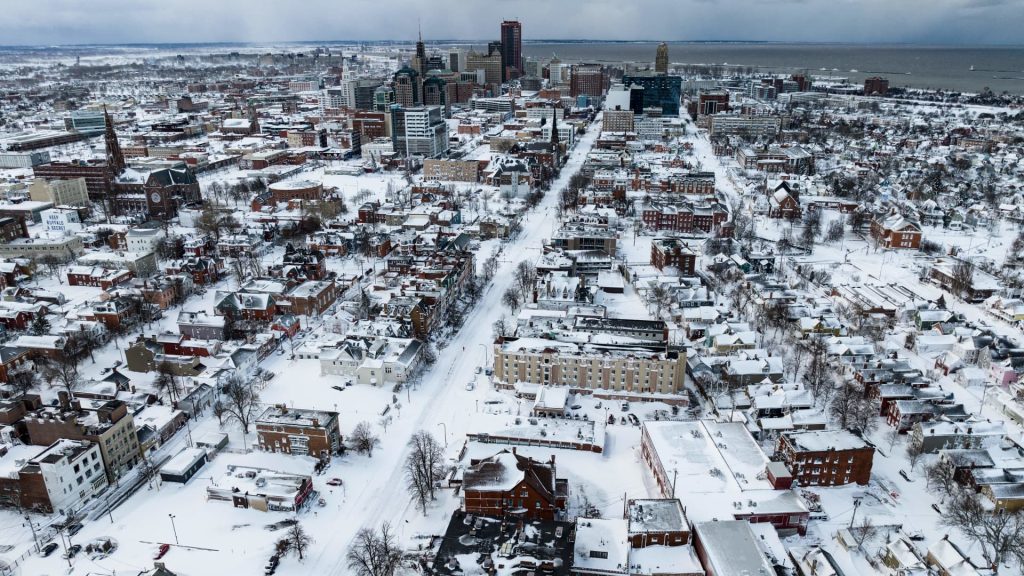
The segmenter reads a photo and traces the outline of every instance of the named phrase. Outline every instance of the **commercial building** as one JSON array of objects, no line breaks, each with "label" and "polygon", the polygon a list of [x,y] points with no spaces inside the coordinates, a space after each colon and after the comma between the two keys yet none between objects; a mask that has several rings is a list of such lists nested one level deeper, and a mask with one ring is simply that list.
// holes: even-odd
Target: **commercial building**
[{"label": "commercial building", "polygon": [[657,74],[664,75],[668,74],[669,58],[669,49],[667,43],[663,42],[657,46],[655,65],[655,70]]},{"label": "commercial building", "polygon": [[84,246],[81,238],[74,236],[66,236],[59,238],[20,238],[5,244],[0,244],[0,257],[17,258],[27,258],[34,259],[46,256],[54,256],[59,260],[65,262],[72,260],[84,252]]},{"label": "commercial building", "polygon": [[23,152],[25,153],[12,152],[0,153],[0,169],[7,169],[30,168],[45,163],[50,162],[50,156],[48,151],[36,151],[34,152]]},{"label": "commercial building", "polygon": [[87,206],[89,202],[88,186],[86,179],[81,177],[61,180],[47,180],[40,178],[36,178],[29,187],[29,193],[31,200],[41,202],[48,202],[58,206]]},{"label": "commercial building", "polygon": [[230,465],[223,476],[215,480],[206,488],[208,500],[229,502],[236,508],[254,509],[265,512],[270,511],[297,512],[313,492],[312,478],[307,475],[294,474],[253,467]]},{"label": "commercial building", "polygon": [[506,20],[501,23],[501,51],[503,67],[503,80],[507,81],[517,78],[522,75],[523,70],[522,55],[522,28],[520,22]]},{"label": "commercial building", "polygon": [[392,107],[392,140],[395,152],[402,156],[421,156],[425,158],[439,158],[448,151],[448,129],[444,117],[442,108],[436,106],[432,107],[421,107],[406,109],[396,105]]},{"label": "commercial building", "polygon": [[69,131],[87,134],[99,134],[106,130],[107,115],[101,111],[73,111],[70,116],[64,119],[65,127]]},{"label": "commercial building", "polygon": [[393,77],[394,103],[403,108],[413,108],[423,104],[422,95],[422,77],[420,73],[409,67],[403,67],[395,73]]},{"label": "commercial building", "polygon": [[308,455],[328,461],[340,449],[342,441],[337,412],[288,408],[283,404],[269,407],[254,421],[260,449],[271,452],[280,452],[295,455]]},{"label": "commercial building", "polygon": [[743,423],[707,420],[685,421],[643,421],[641,429],[641,458],[653,475],[658,491],[665,498],[679,497],[685,507],[687,517],[693,522],[743,520],[753,523],[769,523],[779,532],[805,534],[811,513],[796,492],[771,481],[769,472],[773,466]]},{"label": "commercial building", "polygon": [[473,72],[478,70],[482,70],[484,74],[484,83],[492,86],[501,84],[503,80],[503,58],[500,50],[490,46],[487,54],[477,52],[471,49],[466,53],[464,72]]},{"label": "commercial building", "polygon": [[889,87],[889,80],[885,78],[875,76],[873,77],[866,78],[864,82],[864,95],[867,96],[875,95],[880,96],[884,96],[887,94]]},{"label": "commercial building", "polygon": [[848,484],[854,482],[861,485],[867,485],[870,479],[874,449],[862,439],[847,431],[811,431],[799,433],[788,433],[780,436],[776,453],[787,465],[797,483],[802,486],[835,486]]},{"label": "commercial building", "polygon": [[757,138],[774,137],[781,131],[782,120],[780,116],[735,114],[716,114],[710,117],[710,124],[709,131],[711,136],[738,135],[753,137]]},{"label": "commercial building", "polygon": [[85,179],[90,200],[99,201],[104,200],[114,176],[104,160],[91,160],[89,161],[54,162],[38,165],[33,168],[34,177],[46,180],[64,180],[81,178]]},{"label": "commercial building", "polygon": [[570,87],[570,95],[574,98],[581,96],[587,96],[596,98],[600,98],[604,93],[608,86],[608,78],[603,66],[599,64],[578,64],[572,66],[571,70]]},{"label": "commercial building", "polygon": [[679,116],[682,87],[682,78],[678,76],[656,75],[654,76],[624,76],[622,81],[625,86],[640,86],[643,90],[643,108],[659,108],[663,116]]}]

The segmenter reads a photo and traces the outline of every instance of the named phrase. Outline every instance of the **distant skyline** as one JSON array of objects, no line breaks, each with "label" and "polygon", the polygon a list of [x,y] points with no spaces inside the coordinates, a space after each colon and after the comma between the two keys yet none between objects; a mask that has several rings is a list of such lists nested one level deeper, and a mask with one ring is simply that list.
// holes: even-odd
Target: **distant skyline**
[{"label": "distant skyline", "polygon": [[1024,16],[1019,0],[492,0],[370,1],[364,0],[275,2],[267,0],[4,0],[0,28],[0,44],[13,45],[227,42],[281,42],[319,40],[415,40],[419,23],[425,39],[476,40],[498,38],[501,19],[519,19],[523,24],[523,39],[693,41],[746,41],[972,45],[1021,45]]}]

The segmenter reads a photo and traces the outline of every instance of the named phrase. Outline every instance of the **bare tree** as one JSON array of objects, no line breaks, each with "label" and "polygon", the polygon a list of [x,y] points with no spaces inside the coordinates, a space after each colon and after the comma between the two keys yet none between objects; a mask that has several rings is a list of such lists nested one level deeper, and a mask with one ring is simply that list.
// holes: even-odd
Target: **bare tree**
[{"label": "bare tree", "polygon": [[958,260],[952,271],[952,276],[950,282],[950,288],[959,296],[964,297],[969,293],[973,286],[974,265],[970,261],[964,260]]},{"label": "bare tree", "polygon": [[372,458],[373,451],[380,443],[380,439],[373,433],[370,423],[366,421],[359,422],[349,436],[349,440],[355,450]]},{"label": "bare tree", "polygon": [[913,472],[916,465],[925,454],[923,443],[917,441],[911,440],[906,447],[905,451],[910,467],[910,472]]},{"label": "bare tree", "polygon": [[925,469],[926,478],[929,489],[937,491],[942,496],[941,501],[944,502],[946,498],[956,495],[959,491],[959,485],[956,481],[955,476],[955,468],[950,462],[940,459]]},{"label": "bare tree", "polygon": [[177,383],[172,366],[167,362],[162,362],[157,368],[157,375],[154,381],[154,387],[159,391],[164,393],[167,397],[168,403],[173,403],[177,398]]},{"label": "bare tree", "polygon": [[812,336],[805,346],[808,357],[809,355],[807,368],[804,374],[804,380],[817,401],[826,403],[828,393],[825,389],[833,386],[833,368],[827,359],[827,346],[821,338]]},{"label": "bare tree", "polygon": [[510,309],[514,311],[519,307],[521,300],[519,291],[516,286],[511,286],[502,294],[502,303]]},{"label": "bare tree", "polygon": [[829,405],[831,415],[840,427],[846,430],[856,430],[863,434],[867,434],[874,429],[877,424],[878,409],[875,402],[867,396],[865,387],[854,380],[848,380],[836,389]]},{"label": "bare tree", "polygon": [[78,360],[65,354],[62,354],[55,358],[48,358],[41,361],[40,366],[43,378],[51,382],[51,385],[56,386],[63,387],[68,393],[73,395],[75,388],[80,381],[79,364]]},{"label": "bare tree", "polygon": [[880,530],[874,523],[870,516],[865,514],[860,522],[854,527],[850,529],[850,533],[857,544],[859,550],[863,551],[863,545],[873,539],[879,534]]},{"label": "bare tree", "polygon": [[406,460],[405,467],[407,486],[426,516],[427,504],[435,498],[435,486],[444,476],[445,472],[443,447],[429,432],[421,431],[413,435],[409,442],[411,450]]},{"label": "bare tree", "polygon": [[661,319],[663,311],[667,308],[671,307],[672,301],[672,292],[663,284],[659,282],[652,282],[651,288],[648,292],[648,300],[649,304],[654,306],[655,310],[655,318]]},{"label": "bare tree", "polygon": [[278,553],[282,556],[292,552],[296,553],[300,561],[304,559],[304,555],[313,541],[313,538],[307,534],[301,524],[296,521],[288,530],[285,537],[278,541],[277,548]]},{"label": "bare tree", "polygon": [[379,532],[366,528],[360,529],[346,554],[346,565],[357,576],[393,576],[400,566],[402,554],[389,523],[385,522],[381,526]]},{"label": "bare tree", "polygon": [[521,298],[527,298],[533,291],[537,278],[537,271],[535,266],[531,263],[527,261],[520,261],[513,273],[513,285],[516,287]]},{"label": "bare tree", "polygon": [[1020,511],[1010,511],[1005,509],[989,510],[983,505],[978,495],[965,491],[957,495],[950,503],[940,520],[943,524],[959,530],[982,547],[982,556],[988,561],[993,572],[998,573],[999,567],[1006,561],[1012,558],[1018,562],[1024,562],[1024,514]]},{"label": "bare tree", "polygon": [[220,418],[237,421],[246,435],[251,423],[258,413],[260,403],[258,394],[249,383],[244,382],[241,377],[236,375],[231,377],[224,386],[221,397],[214,405],[214,413]]}]

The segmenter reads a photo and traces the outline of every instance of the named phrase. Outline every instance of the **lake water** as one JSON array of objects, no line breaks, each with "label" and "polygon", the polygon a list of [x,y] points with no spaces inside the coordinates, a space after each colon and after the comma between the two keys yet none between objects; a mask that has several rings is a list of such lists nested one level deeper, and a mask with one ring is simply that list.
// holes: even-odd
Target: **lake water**
[{"label": "lake water", "polygon": [[[995,92],[1024,93],[1024,47],[880,46],[831,44],[721,43],[669,43],[670,62],[677,64],[725,64],[755,67],[764,72],[806,72],[815,76],[845,77],[856,83],[861,83],[865,77],[877,75],[889,78],[891,85],[970,92],[979,92],[987,86]],[[657,42],[620,43],[616,42],[526,42],[523,46],[523,55],[548,60],[554,53],[564,62],[585,61],[607,63],[630,62],[653,63]]]}]

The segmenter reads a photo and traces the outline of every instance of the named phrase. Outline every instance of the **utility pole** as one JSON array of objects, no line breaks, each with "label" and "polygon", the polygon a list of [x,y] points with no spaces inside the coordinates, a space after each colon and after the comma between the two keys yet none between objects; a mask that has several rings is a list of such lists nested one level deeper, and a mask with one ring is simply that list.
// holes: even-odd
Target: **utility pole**
[{"label": "utility pole", "polygon": [[677,477],[677,469],[673,470],[672,492],[672,498],[676,497],[675,496]]},{"label": "utility pole", "polygon": [[850,526],[848,527],[852,528],[853,527],[857,511],[861,503],[861,498],[854,498],[854,506],[853,513],[851,517]]}]

